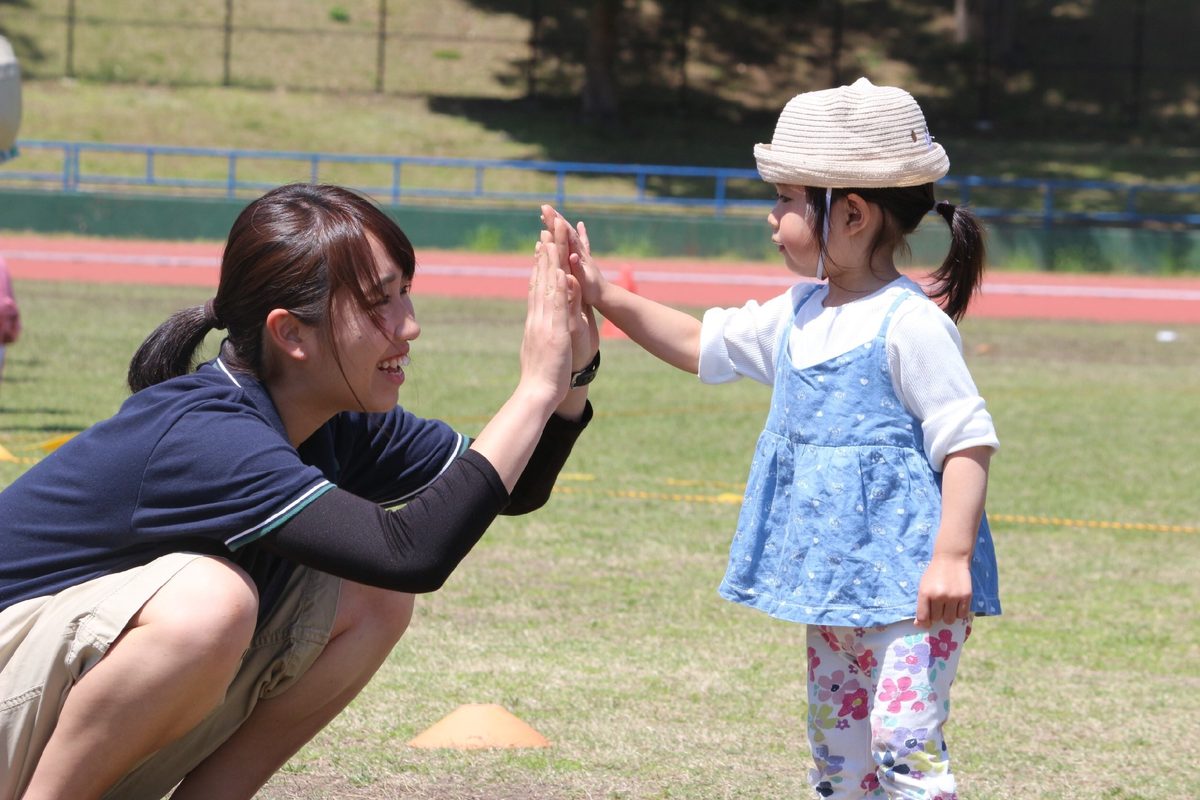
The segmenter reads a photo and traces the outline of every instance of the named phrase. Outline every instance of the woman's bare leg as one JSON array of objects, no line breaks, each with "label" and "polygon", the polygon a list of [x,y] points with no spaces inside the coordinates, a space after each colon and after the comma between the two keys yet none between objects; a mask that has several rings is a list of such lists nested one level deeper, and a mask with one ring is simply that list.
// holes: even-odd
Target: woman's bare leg
[{"label": "woman's bare leg", "polygon": [[257,617],[257,591],[244,572],[225,560],[201,557],[185,566],[147,601],[102,659],[73,686],[23,797],[27,800],[50,798],[98,798],[145,757],[194,727],[221,701],[253,636]]},{"label": "woman's bare leg", "polygon": [[330,641],[311,667],[284,693],[259,703],[245,723],[181,783],[171,800],[198,800],[251,798],[288,759],[323,728],[365,687],[408,627],[413,608],[414,596],[344,581]]}]

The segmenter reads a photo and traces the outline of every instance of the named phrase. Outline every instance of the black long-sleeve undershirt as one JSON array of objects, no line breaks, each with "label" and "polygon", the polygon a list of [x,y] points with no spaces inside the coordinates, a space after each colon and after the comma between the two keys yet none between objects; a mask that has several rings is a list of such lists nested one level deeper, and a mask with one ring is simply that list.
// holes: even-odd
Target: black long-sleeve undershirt
[{"label": "black long-sleeve undershirt", "polygon": [[493,465],[483,456],[471,449],[458,458],[433,482],[401,508],[390,510],[336,487],[322,495],[264,540],[264,547],[286,558],[354,581],[405,592],[423,593],[438,590],[499,514],[523,514],[541,507],[548,499],[556,479],[582,430],[592,418],[590,402],[579,422],[570,422],[555,415],[550,418],[510,497]]}]

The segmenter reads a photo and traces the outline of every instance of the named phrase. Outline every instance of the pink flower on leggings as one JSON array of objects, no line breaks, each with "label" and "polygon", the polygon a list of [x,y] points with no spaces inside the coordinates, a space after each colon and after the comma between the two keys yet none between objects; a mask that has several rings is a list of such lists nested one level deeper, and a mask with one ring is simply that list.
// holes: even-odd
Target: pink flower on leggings
[{"label": "pink flower on leggings", "polygon": [[808,655],[808,679],[810,684],[816,680],[815,669],[821,662],[819,656],[817,656],[814,648],[809,647],[807,651]]},{"label": "pink flower on leggings", "polygon": [[851,691],[848,685],[841,701],[841,708],[838,713],[839,717],[849,716],[856,720],[865,719],[869,713],[868,691],[864,688],[857,688]]},{"label": "pink flower on leggings", "polygon": [[951,653],[958,648],[958,644],[953,639],[952,633],[949,629],[944,629],[939,631],[936,637],[932,636],[927,636],[926,640],[930,648],[932,658],[948,659]]},{"label": "pink flower on leggings", "polygon": [[822,626],[818,628],[820,635],[833,652],[838,652],[842,649],[835,634],[825,626]]},{"label": "pink flower on leggings", "polygon": [[827,675],[822,675],[816,679],[817,689],[817,699],[821,702],[827,702],[831,701],[835,704],[841,702],[845,690],[857,689],[859,685],[856,680],[847,681],[845,674],[842,670],[837,670]]},{"label": "pink flower on leggings", "polygon": [[912,679],[906,676],[894,681],[891,677],[884,677],[878,696],[879,701],[888,703],[887,707],[888,713],[899,713],[903,707],[903,703],[917,700],[918,693],[911,688]]}]

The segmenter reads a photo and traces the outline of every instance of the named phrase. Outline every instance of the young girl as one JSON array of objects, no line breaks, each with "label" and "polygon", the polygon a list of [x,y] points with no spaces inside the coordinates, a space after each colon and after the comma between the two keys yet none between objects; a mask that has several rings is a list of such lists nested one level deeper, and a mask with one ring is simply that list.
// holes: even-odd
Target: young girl
[{"label": "young girl", "polygon": [[[789,269],[805,280],[772,301],[706,312],[702,322],[606,282],[591,258],[583,224],[574,231],[547,205],[542,217],[560,245],[572,247],[570,260],[588,302],[650,353],[713,384],[749,377],[774,386],[771,408],[755,453],[720,595],[774,616],[807,625],[808,722],[813,759],[811,783],[819,798],[955,798],[956,790],[943,733],[955,670],[974,615],[1000,613],[995,556],[983,512],[989,457],[998,444],[991,420],[964,363],[956,326],[981,278],[983,254],[980,226],[970,213],[934,199],[933,182],[947,174],[948,158],[928,134],[922,112],[909,93],[860,80],[851,86],[798,95],[783,110],[771,143],[754,148],[760,175],[777,188],[778,199],[768,218],[772,237]],[[951,227],[951,252],[933,276],[935,305],[918,284],[898,272],[893,255],[925,215],[935,207]]]},{"label": "young girl", "polygon": [[[540,507],[591,413],[585,386],[598,365],[596,327],[551,243],[540,244],[531,279],[517,388],[472,442],[438,420],[418,418],[395,405],[419,330],[411,300],[415,261],[410,241],[389,217],[366,200],[337,186],[293,185],[271,191],[241,212],[227,239],[216,296],[204,305],[179,311],[152,333],[132,359],[127,377],[134,393],[114,417],[87,429],[0,493],[0,798],[160,798],[177,786],[172,798],[247,798],[363,689],[408,626],[415,593],[437,590],[498,513],[519,514]],[[214,328],[228,331],[217,357],[193,370],[194,352]]]}]

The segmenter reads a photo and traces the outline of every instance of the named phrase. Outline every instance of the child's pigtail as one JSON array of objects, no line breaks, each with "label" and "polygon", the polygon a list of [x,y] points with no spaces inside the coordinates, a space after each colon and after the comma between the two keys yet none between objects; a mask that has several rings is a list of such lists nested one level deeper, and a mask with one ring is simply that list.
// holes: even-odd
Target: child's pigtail
[{"label": "child's pigtail", "polygon": [[951,235],[950,250],[941,267],[932,274],[933,290],[930,296],[941,301],[944,312],[957,323],[963,317],[974,294],[980,286],[984,267],[985,249],[983,229],[977,216],[970,211],[946,201],[938,201],[935,207],[937,211],[949,224]]}]

